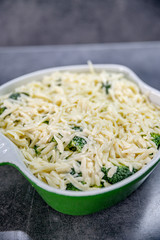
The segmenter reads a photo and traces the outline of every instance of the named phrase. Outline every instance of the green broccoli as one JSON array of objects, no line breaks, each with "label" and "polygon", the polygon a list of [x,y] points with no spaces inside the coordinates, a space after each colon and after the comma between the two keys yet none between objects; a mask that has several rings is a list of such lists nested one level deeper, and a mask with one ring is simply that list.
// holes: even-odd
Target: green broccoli
[{"label": "green broccoli", "polygon": [[78,126],[73,126],[75,127],[72,127],[73,130],[82,132],[84,130],[82,128]]},{"label": "green broccoli", "polygon": [[103,179],[110,183],[110,184],[114,184],[127,178],[137,172],[137,170],[135,169],[133,169],[132,173],[127,166],[118,166],[117,169],[116,174],[115,172],[111,178],[109,177],[108,176],[108,172],[110,169],[111,168],[106,169],[105,167],[102,167],[101,170],[104,174],[103,178],[101,179]]},{"label": "green broccoli", "polygon": [[47,124],[48,125],[49,124],[49,120],[44,120],[46,121],[41,122]]},{"label": "green broccoli", "polygon": [[86,183],[85,181],[81,181],[81,182],[84,186]]},{"label": "green broccoli", "polygon": [[41,155],[39,154],[42,152],[38,151],[38,147],[40,146],[34,145],[33,149],[35,150],[36,155]]},{"label": "green broccoli", "polygon": [[152,141],[157,145],[157,149],[159,149],[160,145],[160,134],[156,133],[150,133],[151,137],[152,137]]},{"label": "green broccoli", "polygon": [[82,172],[78,172],[80,173],[77,173],[77,177],[82,177]]},{"label": "green broccoli", "polygon": [[82,177],[82,172],[77,173],[74,168],[71,168],[70,174],[73,175],[77,174],[75,175],[78,177]]},{"label": "green broccoli", "polygon": [[29,96],[29,94],[24,92],[19,93],[18,91],[17,93],[13,93],[8,97],[15,100],[17,100],[21,95],[22,94],[23,94],[27,96]]},{"label": "green broccoli", "polygon": [[65,185],[67,186],[66,189],[66,190],[75,191],[82,191],[80,190],[73,185],[72,183],[69,183]]},{"label": "green broccoli", "polygon": [[50,142],[51,143],[52,142],[56,142],[57,144],[57,142],[54,137],[55,136],[53,136]]},{"label": "green broccoli", "polygon": [[82,149],[87,142],[86,141],[84,138],[77,136],[75,136],[66,147],[65,150],[68,150],[81,152]]},{"label": "green broccoli", "polygon": [[111,88],[111,83],[110,85],[107,81],[106,83],[102,83],[102,88],[105,88],[106,94],[110,93],[109,92],[109,88]]},{"label": "green broccoli", "polygon": [[71,168],[70,174],[73,175],[77,174],[76,173],[74,168]]},{"label": "green broccoli", "polygon": [[104,186],[104,182],[102,180],[100,183],[100,186],[97,187],[102,188],[106,187]]},{"label": "green broccoli", "polygon": [[13,93],[8,97],[15,100],[16,100],[22,95],[19,93]]},{"label": "green broccoli", "polygon": [[0,115],[8,108],[5,107],[1,107],[0,110]]}]

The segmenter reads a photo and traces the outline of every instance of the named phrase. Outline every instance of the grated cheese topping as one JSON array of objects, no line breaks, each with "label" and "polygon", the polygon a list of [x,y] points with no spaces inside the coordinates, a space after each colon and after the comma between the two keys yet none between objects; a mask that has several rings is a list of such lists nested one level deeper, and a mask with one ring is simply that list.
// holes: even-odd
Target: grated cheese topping
[{"label": "grated cheese topping", "polygon": [[24,163],[37,178],[55,188],[59,188],[64,190],[70,187],[74,190],[94,190],[101,187],[106,187],[111,184],[104,179],[104,172],[101,170],[104,166],[108,171],[108,177],[111,178],[117,171],[117,166],[126,166],[131,172],[134,169],[139,170],[149,163],[157,152],[157,143],[153,138],[153,134],[160,134],[160,108],[150,103],[148,97],[142,94],[136,84],[132,82],[122,73],[106,72],[107,71],[95,72],[92,68],[92,71],[87,73],[57,72],[44,77],[41,81],[35,81],[17,88],[11,93],[4,96],[0,96],[0,131],[18,146],[25,158]]}]

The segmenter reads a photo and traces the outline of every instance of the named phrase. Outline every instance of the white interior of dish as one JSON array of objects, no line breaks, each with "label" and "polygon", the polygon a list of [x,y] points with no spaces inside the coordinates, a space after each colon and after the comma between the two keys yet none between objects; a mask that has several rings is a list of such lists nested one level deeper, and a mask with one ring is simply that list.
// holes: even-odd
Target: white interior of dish
[{"label": "white interior of dish", "polygon": [[[111,191],[124,186],[138,178],[142,175],[153,166],[157,163],[160,158],[160,150],[156,155],[151,162],[142,169],[130,177],[120,182],[106,188],[99,189],[91,191],[80,192],[68,191],[64,190],[56,189],[42,182],[33,175],[27,168],[22,159],[23,157],[19,150],[20,158],[15,161],[8,158],[4,161],[15,165],[33,182],[38,186],[46,190],[47,191],[62,195],[79,197],[77,196],[90,196],[100,194]],[[43,70],[28,74],[15,79],[5,84],[0,87],[0,95],[8,93],[14,90],[15,88],[28,83],[34,80],[41,80],[44,75],[47,75],[53,72],[58,71],[86,72],[89,71],[88,65],[78,65],[74,66],[69,66],[53,68]],[[151,102],[155,104],[160,105],[160,92],[143,82],[135,73],[125,66],[109,64],[100,64],[98,65],[94,65],[94,69],[97,71],[107,70],[113,72],[122,72],[127,76],[129,80],[136,82],[139,87],[143,93],[148,94]],[[12,143],[11,148],[16,146]]]}]

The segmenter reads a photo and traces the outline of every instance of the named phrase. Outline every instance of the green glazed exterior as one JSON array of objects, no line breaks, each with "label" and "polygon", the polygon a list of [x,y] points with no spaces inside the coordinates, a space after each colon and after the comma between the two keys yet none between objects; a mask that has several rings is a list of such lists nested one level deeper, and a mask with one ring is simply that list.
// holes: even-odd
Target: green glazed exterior
[{"label": "green glazed exterior", "polygon": [[24,174],[16,165],[8,163],[4,163],[0,164],[1,165],[6,165],[4,164],[10,165],[14,167],[21,172],[22,175],[27,179],[40,195],[47,204],[54,209],[62,213],[70,215],[86,215],[94,213],[112,206],[123,200],[139,187],[149,175],[153,170],[159,162],[158,160],[152,167],[138,178],[119,188],[117,188],[113,190],[98,194],[89,196],[69,196],[53,193],[55,192],[50,192],[38,186],[33,182],[26,176]]},{"label": "green glazed exterior", "polygon": [[121,188],[101,194],[94,195],[92,196],[74,197],[59,195],[50,192],[46,192],[45,190],[35,187],[36,190],[47,203],[50,206],[56,210],[65,214],[74,215],[86,215],[94,213],[112,206],[123,200],[135,190],[140,186],[145,179],[145,176],[140,179],[125,186]]}]

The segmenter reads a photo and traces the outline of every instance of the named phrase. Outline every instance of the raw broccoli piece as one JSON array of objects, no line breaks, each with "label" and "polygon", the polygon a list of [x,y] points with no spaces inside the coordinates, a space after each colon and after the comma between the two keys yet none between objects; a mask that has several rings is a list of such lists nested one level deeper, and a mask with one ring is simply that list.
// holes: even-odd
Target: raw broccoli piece
[{"label": "raw broccoli piece", "polygon": [[70,174],[73,175],[76,173],[74,168],[71,168]]},{"label": "raw broccoli piece", "polygon": [[74,168],[71,168],[70,174],[73,175],[77,174],[75,175],[78,177],[82,177],[82,172],[77,173]]},{"label": "raw broccoli piece", "polygon": [[82,191],[80,190],[73,185],[72,183],[67,183],[69,184],[65,184],[67,185],[66,190],[75,191]]},{"label": "raw broccoli piece", "polygon": [[77,136],[75,136],[66,147],[65,150],[68,150],[81,152],[82,149],[87,142],[86,141],[84,138]]},{"label": "raw broccoli piece", "polygon": [[40,146],[34,145],[34,147],[33,147],[35,151],[36,155],[41,155],[39,154],[42,152],[38,151],[38,147]]},{"label": "raw broccoli piece", "polygon": [[106,83],[102,83],[102,88],[105,88],[106,94],[110,93],[109,92],[109,88],[111,88],[111,83],[110,85],[107,81]]},{"label": "raw broccoli piece", "polygon": [[101,170],[104,174],[103,178],[101,179],[103,179],[110,183],[110,184],[114,184],[127,178],[137,172],[136,168],[135,170],[134,168],[132,172],[131,172],[128,167],[124,166],[118,166],[117,168],[117,172],[112,175],[114,176],[110,177],[112,178],[108,177],[108,172],[110,169],[111,168],[106,169],[105,167],[102,167]]},{"label": "raw broccoli piece", "polygon": [[22,94],[23,94],[27,96],[29,96],[29,94],[24,92],[19,93],[18,91],[17,93],[13,93],[8,97],[15,100],[17,100],[21,95]]},{"label": "raw broccoli piece", "polygon": [[8,97],[15,100],[16,100],[20,97],[20,93],[13,93]]},{"label": "raw broccoli piece", "polygon": [[160,145],[160,134],[156,133],[150,133],[151,137],[152,137],[152,141],[157,145],[157,149],[159,149]]},{"label": "raw broccoli piece", "polygon": [[100,183],[100,186],[97,187],[102,188],[106,187],[104,186],[104,182],[102,180]]},{"label": "raw broccoli piece", "polygon": [[0,115],[8,108],[5,107],[1,107],[0,110]]},{"label": "raw broccoli piece", "polygon": [[86,183],[85,181],[81,181],[81,182],[84,186]]},{"label": "raw broccoli piece", "polygon": [[51,143],[52,142],[56,142],[57,144],[57,142],[54,137],[55,136],[53,136],[50,142]]},{"label": "raw broccoli piece", "polygon": [[47,124],[48,125],[49,124],[49,120],[44,120],[46,121],[41,122]]},{"label": "raw broccoli piece", "polygon": [[82,177],[82,172],[78,172],[80,173],[77,173],[77,177]]},{"label": "raw broccoli piece", "polygon": [[76,131],[78,131],[82,132],[84,130],[82,128],[78,126],[75,126],[71,128],[75,130]]}]

